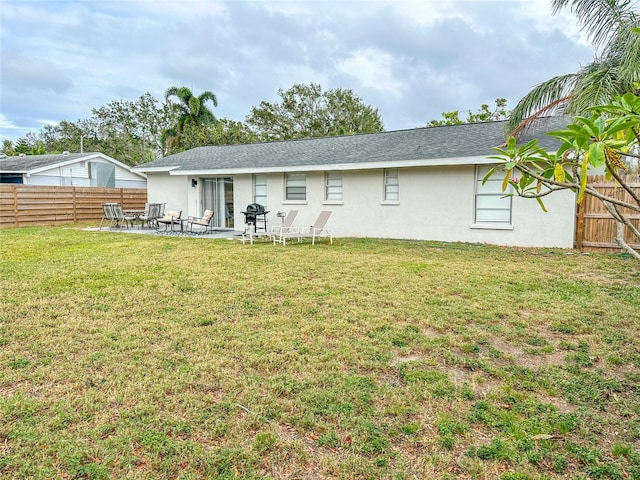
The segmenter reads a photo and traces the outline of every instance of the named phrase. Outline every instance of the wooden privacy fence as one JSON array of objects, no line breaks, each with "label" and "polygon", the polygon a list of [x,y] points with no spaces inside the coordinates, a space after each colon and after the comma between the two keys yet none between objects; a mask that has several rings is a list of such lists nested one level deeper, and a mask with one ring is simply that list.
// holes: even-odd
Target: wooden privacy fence
[{"label": "wooden privacy fence", "polygon": [[112,202],[122,203],[124,209],[140,210],[144,209],[147,198],[147,189],[134,188],[65,187],[59,186],[12,185],[0,185],[0,227],[10,227],[44,225],[52,225],[88,221],[101,221],[103,214],[101,203]]},{"label": "wooden privacy fence", "polygon": [[[107,202],[119,202],[126,209],[142,210],[147,200],[147,189],[45,186],[0,184],[0,227],[10,227],[60,224],[87,221],[100,221],[103,214],[101,204]],[[616,234],[616,223],[598,200],[586,194],[583,202],[578,206],[577,213],[575,237],[575,247],[584,251],[622,251],[615,242]],[[605,194],[630,201],[630,195],[619,186],[605,180],[603,176],[589,177],[590,184]],[[624,181],[640,195],[640,175],[627,175]],[[640,247],[627,228],[626,241],[636,248]],[[630,216],[634,225],[640,228],[640,214],[634,213]]]},{"label": "wooden privacy fence", "polygon": [[[599,200],[589,195],[585,195],[582,203],[578,206],[575,237],[575,247],[584,251],[614,252],[622,251],[616,242],[616,222],[607,211]],[[596,188],[601,193],[634,204],[630,195],[619,185],[606,181],[604,176],[590,176],[588,180],[590,185]],[[623,176],[623,180],[636,194],[640,195],[640,175],[628,175]],[[627,214],[636,228],[640,226],[640,213],[625,209],[621,210]],[[640,248],[640,244],[632,235],[630,230],[625,227],[625,241],[634,248]]]}]

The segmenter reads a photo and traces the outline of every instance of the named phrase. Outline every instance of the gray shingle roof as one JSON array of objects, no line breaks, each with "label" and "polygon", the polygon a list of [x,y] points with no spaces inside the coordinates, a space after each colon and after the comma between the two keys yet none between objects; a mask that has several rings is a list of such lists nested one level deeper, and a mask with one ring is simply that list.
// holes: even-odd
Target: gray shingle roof
[{"label": "gray shingle roof", "polygon": [[13,156],[4,158],[0,158],[0,171],[4,172],[19,173],[26,173],[38,169],[46,167],[52,167],[58,164],[64,163],[100,154],[91,152],[93,153],[73,153],[65,154],[27,155],[23,157],[17,156]]},{"label": "gray shingle roof", "polygon": [[[334,137],[328,137],[266,143],[198,147],[137,166],[136,170],[145,172],[151,169],[170,169],[175,172],[232,169],[276,169],[290,167],[325,166],[350,164],[354,165],[371,163],[447,159],[493,155],[497,153],[491,148],[503,144],[505,140],[505,122],[488,122],[482,123],[456,125]],[[523,134],[520,144],[538,136],[540,145],[555,150],[559,144],[552,138],[543,134],[547,131],[559,129],[567,125],[567,117],[548,117],[537,122],[535,126]]]}]

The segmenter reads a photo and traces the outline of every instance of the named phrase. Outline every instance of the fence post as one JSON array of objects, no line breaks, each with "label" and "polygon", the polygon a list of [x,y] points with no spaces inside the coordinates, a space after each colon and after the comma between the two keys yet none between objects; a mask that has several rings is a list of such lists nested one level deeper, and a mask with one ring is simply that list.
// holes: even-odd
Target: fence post
[{"label": "fence post", "polygon": [[13,192],[14,210],[14,223],[17,228],[19,226],[18,211],[18,199],[17,186],[12,187]]},{"label": "fence post", "polygon": [[76,222],[77,222],[77,202],[76,195],[77,187],[73,187],[72,193],[73,203],[73,211],[72,209],[73,221]]},{"label": "fence post", "polygon": [[578,204],[577,213],[577,217],[576,221],[575,234],[574,247],[582,251],[584,238],[585,216],[585,212],[584,201]]}]

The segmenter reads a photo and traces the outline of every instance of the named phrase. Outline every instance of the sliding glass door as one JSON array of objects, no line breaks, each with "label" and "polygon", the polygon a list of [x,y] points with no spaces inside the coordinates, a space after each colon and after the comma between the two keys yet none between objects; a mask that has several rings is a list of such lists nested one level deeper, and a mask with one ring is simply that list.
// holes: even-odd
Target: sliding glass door
[{"label": "sliding glass door", "polygon": [[202,187],[202,210],[210,209],[214,211],[213,223],[213,227],[224,228],[234,228],[233,193],[233,179],[230,177],[219,177],[215,178],[201,178],[200,180]]}]

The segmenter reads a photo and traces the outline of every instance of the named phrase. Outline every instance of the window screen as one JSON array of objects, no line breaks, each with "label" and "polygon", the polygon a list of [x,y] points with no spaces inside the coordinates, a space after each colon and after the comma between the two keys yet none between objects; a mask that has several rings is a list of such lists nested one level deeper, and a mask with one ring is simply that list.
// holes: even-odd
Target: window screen
[{"label": "window screen", "polygon": [[341,201],[343,188],[342,173],[338,172],[327,172],[325,176],[325,200],[332,201]]},{"label": "window screen", "polygon": [[384,169],[384,200],[391,201],[399,201],[399,186],[398,169]]},{"label": "window screen", "polygon": [[285,196],[285,200],[306,200],[306,174],[286,174],[285,189],[286,189]]},{"label": "window screen", "polygon": [[267,174],[257,174],[253,176],[254,184],[254,202],[261,205],[266,206],[267,204]]}]

